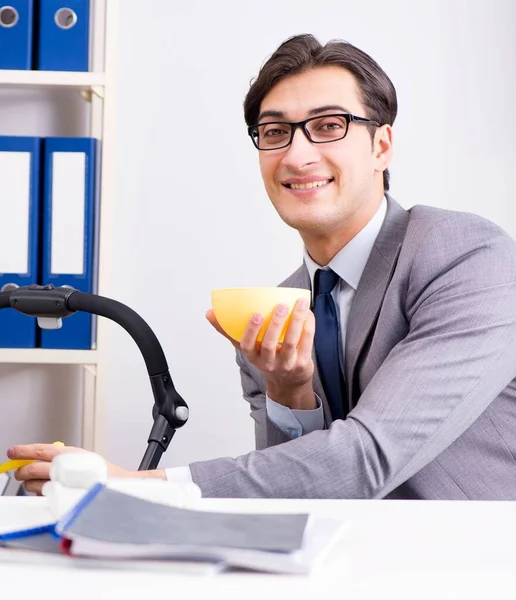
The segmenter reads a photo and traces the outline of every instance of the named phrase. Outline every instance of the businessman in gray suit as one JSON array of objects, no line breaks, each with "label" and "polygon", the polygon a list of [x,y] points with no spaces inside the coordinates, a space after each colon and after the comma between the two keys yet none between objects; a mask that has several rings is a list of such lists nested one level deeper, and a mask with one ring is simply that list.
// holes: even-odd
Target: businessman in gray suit
[{"label": "businessman in gray suit", "polygon": [[[389,195],[389,165],[392,154],[392,128],[397,112],[396,92],[390,80],[376,62],[352,45],[338,41],[322,46],[310,35],[287,39],[264,65],[245,99],[245,117],[251,139],[257,149],[265,188],[281,219],[300,232],[305,248],[303,265],[281,285],[312,289],[313,306],[297,303],[283,344],[277,343],[286,318],[286,308],[279,305],[260,345],[256,341],[264,316],[254,315],[240,343],[234,341],[245,399],[249,402],[255,425],[257,450],[240,457],[197,462],[182,468],[149,472],[144,475],[195,481],[207,497],[483,499],[516,499],[516,243],[497,226],[477,216],[422,206],[406,211]],[[58,452],[75,450],[46,445],[15,446],[9,453],[14,458],[37,458],[41,461],[22,468],[16,474],[29,490],[39,491],[48,474],[48,462]],[[134,474],[110,465],[113,475]],[[222,333],[211,311],[206,317]]]}]

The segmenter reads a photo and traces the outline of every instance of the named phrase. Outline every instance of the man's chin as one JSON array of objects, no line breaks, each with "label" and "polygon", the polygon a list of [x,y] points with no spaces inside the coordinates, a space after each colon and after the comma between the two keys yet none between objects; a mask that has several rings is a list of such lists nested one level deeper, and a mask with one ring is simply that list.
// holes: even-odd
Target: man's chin
[{"label": "man's chin", "polygon": [[319,234],[324,233],[333,228],[332,225],[332,220],[326,215],[312,215],[307,214],[303,215],[283,215],[282,219],[287,225],[301,233],[304,232],[315,234]]}]

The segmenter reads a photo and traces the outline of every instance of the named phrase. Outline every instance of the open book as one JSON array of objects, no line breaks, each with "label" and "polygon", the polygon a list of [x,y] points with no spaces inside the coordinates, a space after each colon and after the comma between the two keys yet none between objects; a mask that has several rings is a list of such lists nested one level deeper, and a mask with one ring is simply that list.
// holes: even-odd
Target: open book
[{"label": "open book", "polygon": [[114,490],[102,484],[97,484],[60,520],[44,531],[23,537],[20,532],[0,535],[0,542],[7,546],[53,552],[66,552],[68,556],[107,560],[125,560],[196,561],[252,570],[282,573],[310,573],[320,566],[334,544],[344,532],[344,522],[339,520],[314,518],[306,514],[259,514],[214,512],[163,505]]}]

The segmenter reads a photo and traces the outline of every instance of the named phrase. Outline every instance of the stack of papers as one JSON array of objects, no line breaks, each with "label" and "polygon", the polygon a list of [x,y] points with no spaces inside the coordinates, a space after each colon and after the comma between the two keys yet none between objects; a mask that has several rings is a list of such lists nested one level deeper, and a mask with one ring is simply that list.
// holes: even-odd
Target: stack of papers
[{"label": "stack of papers", "polygon": [[163,505],[114,490],[98,483],[62,518],[56,522],[37,529],[0,534],[0,544],[4,547],[107,561],[127,560],[180,561],[205,563],[231,568],[280,573],[309,573],[319,567],[344,530],[344,521],[311,517],[307,514],[259,514],[214,512]]}]

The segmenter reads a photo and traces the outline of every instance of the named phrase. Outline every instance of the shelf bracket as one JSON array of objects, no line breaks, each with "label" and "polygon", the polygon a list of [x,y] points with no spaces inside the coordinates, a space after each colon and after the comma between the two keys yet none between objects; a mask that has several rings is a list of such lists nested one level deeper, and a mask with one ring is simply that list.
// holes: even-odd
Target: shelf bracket
[{"label": "shelf bracket", "polygon": [[93,451],[95,446],[95,439],[96,401],[95,384],[97,373],[96,365],[90,364],[84,364],[83,369],[84,375],[82,405],[82,420],[81,443],[83,448]]},{"label": "shelf bracket", "polygon": [[83,364],[84,371],[93,376],[96,376],[97,372],[96,365],[94,364]]},{"label": "shelf bracket", "polygon": [[92,87],[87,89],[79,90],[79,94],[80,94],[82,98],[91,103],[93,94],[94,95],[101,99],[105,98],[104,97],[104,88],[101,86],[90,86]]}]

